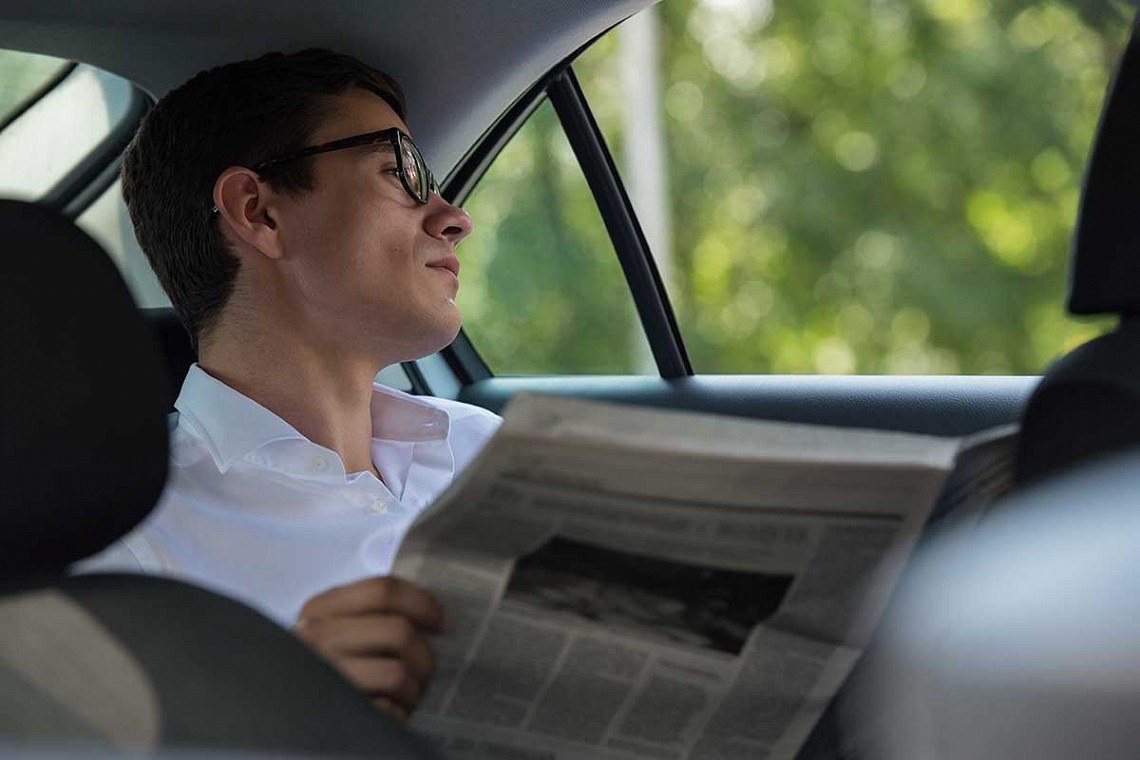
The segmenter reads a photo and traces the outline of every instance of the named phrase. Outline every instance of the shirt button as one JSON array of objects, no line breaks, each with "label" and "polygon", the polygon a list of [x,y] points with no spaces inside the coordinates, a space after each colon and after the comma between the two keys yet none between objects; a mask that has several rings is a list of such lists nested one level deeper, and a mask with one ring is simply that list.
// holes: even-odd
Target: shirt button
[{"label": "shirt button", "polygon": [[387,512],[387,504],[384,500],[377,499],[372,502],[370,506],[371,511],[375,513],[380,514]]},{"label": "shirt button", "polygon": [[315,470],[319,471],[323,471],[327,469],[328,463],[326,459],[322,456],[318,455],[313,457],[312,462],[312,466]]}]

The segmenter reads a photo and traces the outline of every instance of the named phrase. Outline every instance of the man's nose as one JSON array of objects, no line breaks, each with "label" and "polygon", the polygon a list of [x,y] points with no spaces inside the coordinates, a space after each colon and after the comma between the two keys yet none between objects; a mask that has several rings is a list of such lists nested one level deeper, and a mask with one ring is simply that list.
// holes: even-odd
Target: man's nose
[{"label": "man's nose", "polygon": [[473,221],[466,211],[446,201],[437,193],[432,193],[428,202],[429,212],[425,220],[425,229],[432,236],[449,242],[454,246],[473,231]]}]

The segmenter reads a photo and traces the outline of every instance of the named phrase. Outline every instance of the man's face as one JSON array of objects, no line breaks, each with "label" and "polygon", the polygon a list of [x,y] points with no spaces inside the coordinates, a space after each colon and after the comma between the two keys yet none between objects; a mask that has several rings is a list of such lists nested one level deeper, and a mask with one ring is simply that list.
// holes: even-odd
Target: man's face
[{"label": "man's face", "polygon": [[[292,328],[312,331],[312,339],[342,344],[348,350],[378,351],[387,362],[408,360],[432,353],[448,344],[459,331],[461,319],[454,300],[459,287],[455,246],[473,229],[468,215],[433,193],[427,205],[420,205],[405,191],[397,172],[396,155],[388,145],[332,151],[312,158],[314,189],[297,198],[281,197],[275,205],[283,256],[280,282],[287,300],[296,313],[288,318]],[[336,99],[336,110],[313,135],[311,145],[397,126],[407,134],[409,130],[385,101],[365,90],[353,90]]]}]

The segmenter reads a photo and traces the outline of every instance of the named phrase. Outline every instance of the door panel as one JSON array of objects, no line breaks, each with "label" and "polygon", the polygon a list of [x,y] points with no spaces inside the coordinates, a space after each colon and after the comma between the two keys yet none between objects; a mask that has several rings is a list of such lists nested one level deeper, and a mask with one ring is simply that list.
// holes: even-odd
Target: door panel
[{"label": "door panel", "polygon": [[872,428],[957,437],[1017,420],[1039,377],[976,376],[719,376],[706,375],[669,380],[646,376],[591,376],[527,378],[489,378],[465,386],[458,399],[500,412],[511,398],[520,393],[549,393],[588,399],[794,422]]}]

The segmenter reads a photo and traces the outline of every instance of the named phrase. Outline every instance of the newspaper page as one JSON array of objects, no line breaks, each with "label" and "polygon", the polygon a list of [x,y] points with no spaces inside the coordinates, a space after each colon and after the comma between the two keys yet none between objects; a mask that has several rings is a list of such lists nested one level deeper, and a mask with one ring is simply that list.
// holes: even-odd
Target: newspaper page
[{"label": "newspaper page", "polygon": [[928,522],[941,528],[974,526],[993,502],[1012,491],[1015,484],[1015,469],[1020,429],[1018,425],[1012,424],[986,430],[962,439],[954,468],[950,474]]},{"label": "newspaper page", "polygon": [[437,595],[454,623],[450,634],[436,640],[437,673],[411,724],[450,758],[569,759],[793,758],[858,658],[952,466],[958,439],[766,422],[527,395],[512,402],[501,430],[456,484],[410,528],[393,571]]}]

